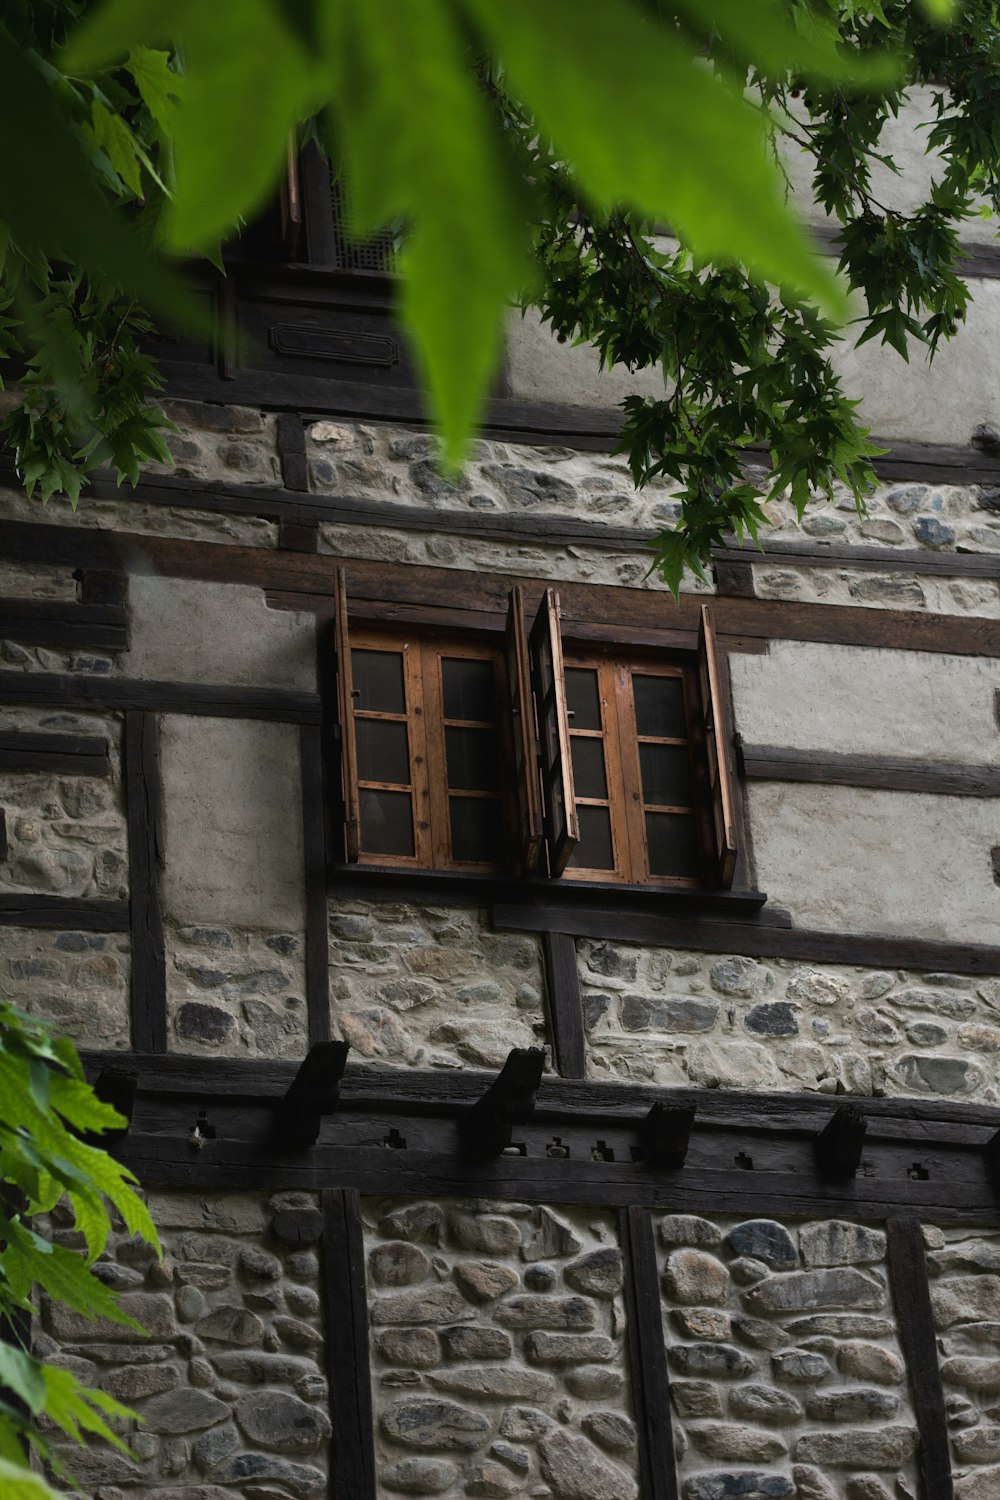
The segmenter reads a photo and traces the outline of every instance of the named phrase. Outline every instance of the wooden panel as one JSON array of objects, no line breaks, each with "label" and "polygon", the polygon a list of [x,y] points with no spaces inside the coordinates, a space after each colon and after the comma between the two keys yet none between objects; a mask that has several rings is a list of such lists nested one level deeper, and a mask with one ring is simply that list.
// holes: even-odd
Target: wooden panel
[{"label": "wooden panel", "polygon": [[586,1074],[586,1053],[576,947],[575,939],[560,933],[546,933],[544,939],[544,947],[548,995],[548,1014],[552,1036],[553,1061],[561,1077],[584,1078]]},{"label": "wooden panel", "polygon": [[333,1500],[376,1500],[376,1484],[364,1246],[358,1191],[349,1188],[322,1192],[323,1228],[321,1247],[321,1274],[326,1317],[325,1351],[333,1427],[330,1495]]},{"label": "wooden panel", "polygon": [[348,863],[358,862],[360,852],[360,822],[354,708],[354,695],[347,610],[347,593],[345,570],[338,567],[335,576],[333,627],[336,664],[336,687],[339,730],[341,791],[344,814],[344,836],[345,856]]},{"label": "wooden panel", "polygon": [[678,1500],[679,1495],[671,1416],[671,1404],[662,1319],[663,1314],[652,1222],[647,1208],[622,1208],[619,1213],[619,1234],[625,1265],[626,1345],[635,1404],[639,1442],[640,1490],[643,1500]]},{"label": "wooden panel", "polygon": [[561,875],[579,839],[570,748],[561,639],[559,594],[553,589],[546,589],[539,605],[529,640],[533,686],[541,750],[542,777],[545,791],[544,821],[550,876]]},{"label": "wooden panel", "polygon": [[131,934],[131,1044],[138,1049],[155,1052],[167,1049],[165,953],[160,894],[160,871],[163,859],[162,832],[162,805],[157,726],[154,714],[129,709],[125,716],[123,749],[129,853]]},{"label": "wooden panel", "polygon": [[952,1500],[954,1489],[951,1470],[947,1421],[921,1224],[918,1218],[906,1216],[887,1223],[887,1247],[891,1286],[900,1341],[906,1360],[920,1440],[918,1455],[921,1483],[921,1500]]},{"label": "wooden panel", "polygon": [[521,872],[531,874],[538,869],[543,843],[543,825],[535,722],[530,677],[529,651],[522,588],[516,587],[511,590],[506,629],[507,689],[513,751],[513,766],[518,798],[519,824],[519,861]]},{"label": "wooden panel", "polygon": [[1000,796],[1000,766],[966,765],[947,762],[938,763],[903,757],[858,755],[754,745],[743,747],[741,754],[746,776],[751,779],[862,787],[963,797],[992,798]]},{"label": "wooden panel", "polygon": [[738,853],[729,741],[725,732],[726,718],[721,686],[717,639],[712,612],[707,604],[702,607],[698,651],[698,670],[701,694],[701,706],[708,763],[709,814],[715,855],[717,883],[727,889],[732,883]]}]

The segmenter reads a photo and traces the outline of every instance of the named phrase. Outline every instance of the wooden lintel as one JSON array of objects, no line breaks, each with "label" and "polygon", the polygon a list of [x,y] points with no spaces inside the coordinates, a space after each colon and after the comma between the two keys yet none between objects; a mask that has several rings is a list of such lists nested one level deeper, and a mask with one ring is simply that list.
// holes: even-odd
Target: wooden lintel
[{"label": "wooden lintel", "polygon": [[513,1125],[526,1123],[534,1112],[536,1093],[541,1081],[545,1058],[544,1048],[520,1048],[510,1052],[499,1074],[479,1100],[461,1116],[460,1134],[468,1150],[491,1155],[498,1154],[511,1145]]}]

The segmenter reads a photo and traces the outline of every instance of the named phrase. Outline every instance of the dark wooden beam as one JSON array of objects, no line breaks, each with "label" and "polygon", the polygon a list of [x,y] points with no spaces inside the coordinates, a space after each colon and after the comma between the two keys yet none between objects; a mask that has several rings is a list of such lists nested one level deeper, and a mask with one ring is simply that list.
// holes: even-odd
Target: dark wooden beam
[{"label": "dark wooden beam", "polygon": [[500,1072],[478,1100],[461,1114],[459,1121],[459,1132],[466,1150],[487,1155],[497,1155],[511,1144],[513,1127],[526,1125],[534,1111],[537,1090],[541,1080],[545,1061],[544,1048],[519,1048],[509,1053]]},{"label": "dark wooden beam", "polygon": [[543,940],[547,985],[547,1007],[554,1066],[561,1077],[582,1078],[586,1075],[586,1050],[581,997],[575,940],[562,932],[548,932],[543,935]]},{"label": "dark wooden beam", "polygon": [[901,1346],[906,1360],[919,1437],[918,1458],[921,1482],[921,1500],[953,1500],[954,1490],[950,1460],[948,1431],[921,1223],[918,1217],[903,1216],[890,1220],[886,1226],[889,1275]]},{"label": "dark wooden beam", "polygon": [[633,1207],[619,1210],[618,1227],[625,1268],[626,1347],[639,1441],[640,1491],[645,1500],[678,1500],[679,1495],[671,1413],[671,1402],[663,1328],[663,1317],[655,1243],[649,1210]]},{"label": "dark wooden beam", "polygon": [[301,417],[296,413],[287,412],[278,415],[276,436],[283,483],[287,491],[304,492],[309,489],[304,429]]},{"label": "dark wooden beam", "polygon": [[3,598],[0,602],[0,636],[27,644],[107,651],[124,651],[128,645],[127,614],[121,607],[61,601]]},{"label": "dark wooden beam", "polygon": [[677,1170],[684,1166],[696,1113],[696,1105],[672,1106],[657,1102],[650,1109],[641,1126],[642,1160],[648,1165],[665,1170]]},{"label": "dark wooden beam", "polygon": [[867,1123],[863,1107],[856,1102],[840,1106],[817,1136],[814,1143],[817,1162],[824,1175],[836,1180],[854,1177],[860,1167],[867,1133]]},{"label": "dark wooden beam", "polygon": [[95,900],[80,898],[62,898],[54,896],[0,893],[0,925],[42,929],[100,932],[128,932],[130,928],[129,903],[122,901]]},{"label": "dark wooden beam", "polygon": [[107,740],[101,737],[63,734],[10,731],[0,733],[0,771],[35,771],[74,775],[107,776],[111,773]]},{"label": "dark wooden beam", "polygon": [[290,1085],[278,1109],[279,1140],[288,1140],[298,1147],[315,1144],[318,1139],[323,1118],[335,1112],[339,1101],[340,1085],[349,1052],[349,1043],[342,1041],[324,1041],[312,1045]]},{"label": "dark wooden beam", "polygon": [[317,694],[270,689],[260,689],[48,673],[24,673],[0,672],[0,703],[57,705],[75,708],[98,708],[160,712],[307,723],[319,723],[320,707]]},{"label": "dark wooden beam", "polygon": [[741,753],[746,776],[752,779],[848,786],[964,797],[993,798],[1000,796],[1000,766],[977,765],[919,760],[909,757],[844,754],[770,746],[745,745]]},{"label": "dark wooden beam", "polygon": [[323,1231],[321,1243],[321,1277],[326,1319],[325,1353],[333,1426],[331,1500],[376,1500],[376,1481],[364,1245],[359,1194],[354,1188],[322,1191]]},{"label": "dark wooden beam", "polygon": [[329,1041],[331,1034],[331,1013],[329,979],[328,909],[326,875],[324,781],[322,731],[319,726],[305,725],[300,728],[300,759],[302,802],[305,902],[305,982],[309,1045]]},{"label": "dark wooden beam", "polygon": [[125,714],[123,749],[129,851],[131,936],[131,967],[130,994],[132,1046],[138,1050],[155,1052],[167,1050],[167,1030],[165,950],[160,894],[160,873],[163,861],[162,793],[156,715],[131,708]]},{"label": "dark wooden beam", "polygon": [[501,929],[544,932],[556,931],[597,940],[636,943],[646,946],[692,948],[699,951],[878,967],[991,976],[1000,975],[1000,946],[952,943],[872,934],[837,933],[738,921],[678,919],[605,909],[571,909],[512,903],[493,906],[493,925]]}]

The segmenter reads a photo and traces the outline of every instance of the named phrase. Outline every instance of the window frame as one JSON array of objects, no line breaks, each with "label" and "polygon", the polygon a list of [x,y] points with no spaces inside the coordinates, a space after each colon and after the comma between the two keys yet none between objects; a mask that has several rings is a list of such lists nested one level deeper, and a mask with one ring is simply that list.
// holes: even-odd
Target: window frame
[{"label": "window frame", "polygon": [[[503,865],[454,860],[450,853],[450,823],[445,821],[444,723],[424,741],[424,766],[436,733],[441,741],[424,776],[437,778],[434,839],[418,842],[416,827],[413,856],[367,856],[354,863],[335,822],[331,823],[333,866],[426,877],[431,887],[453,879],[515,890],[528,884],[536,890],[614,891],[701,900],[730,894],[737,865],[737,799],[729,724],[727,663],[717,653],[709,607],[701,607],[699,633],[603,626],[590,618],[561,623],[557,590],[510,582],[491,578],[481,609],[382,603],[367,590],[348,607],[344,580],[342,607],[334,610],[335,676],[340,724],[350,723],[343,710],[343,677],[335,664],[349,655],[342,646],[383,648],[393,641],[422,641],[420,651],[493,660],[502,761],[507,777],[498,794],[508,847]],[[612,754],[608,791],[616,806],[617,839],[628,839],[628,858],[616,858],[614,869],[553,868],[552,852],[558,840],[551,809],[532,773],[545,737],[540,731],[537,636],[543,621],[561,659],[560,723],[551,737],[559,745],[561,786],[571,799],[565,805],[577,810],[571,760],[572,729],[565,698],[565,669],[603,661],[606,674],[616,661],[629,680],[629,713],[616,704],[611,720],[604,719]],[[631,680],[642,675],[680,677],[684,684],[684,707],[693,785],[692,813],[699,825],[700,870],[697,875],[652,875],[645,831],[645,812],[661,810],[656,803],[628,807],[627,787],[640,785],[640,750]],[[534,755],[526,733],[518,754],[523,718],[529,706],[534,719]],[[443,715],[421,713],[423,733]],[[344,787],[340,801],[349,825],[350,794]],[[341,769],[346,776],[345,735],[341,734]],[[733,892],[731,899],[758,898],[758,892]],[[525,609],[529,588],[537,609]],[[499,606],[506,603],[506,632]],[[544,767],[538,766],[538,783],[544,783]],[[430,782],[424,799],[430,810]]]}]

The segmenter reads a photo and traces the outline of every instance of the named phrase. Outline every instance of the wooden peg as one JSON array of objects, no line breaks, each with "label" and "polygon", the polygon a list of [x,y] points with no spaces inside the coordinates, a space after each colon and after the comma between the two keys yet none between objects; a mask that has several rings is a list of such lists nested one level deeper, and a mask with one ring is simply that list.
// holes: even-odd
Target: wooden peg
[{"label": "wooden peg", "polygon": [[696,1112],[696,1106],[668,1106],[659,1102],[652,1106],[642,1123],[640,1132],[645,1164],[667,1170],[679,1169],[683,1166],[689,1146],[691,1132]]},{"label": "wooden peg", "polygon": [[827,1124],[814,1140],[815,1155],[821,1172],[828,1177],[842,1179],[853,1177],[860,1166],[867,1130],[867,1120],[860,1104],[848,1104],[838,1108]]},{"label": "wooden peg", "polygon": [[501,1071],[482,1097],[465,1112],[460,1121],[460,1133],[469,1150],[497,1155],[511,1144],[513,1125],[527,1123],[535,1107],[535,1095],[541,1080],[545,1057],[544,1048],[513,1049],[509,1054]]},{"label": "wooden peg", "polygon": [[349,1043],[341,1040],[314,1044],[300,1066],[279,1107],[278,1114],[278,1131],[281,1138],[299,1146],[315,1144],[320,1132],[322,1117],[335,1112],[339,1101],[339,1089],[349,1050]]}]

